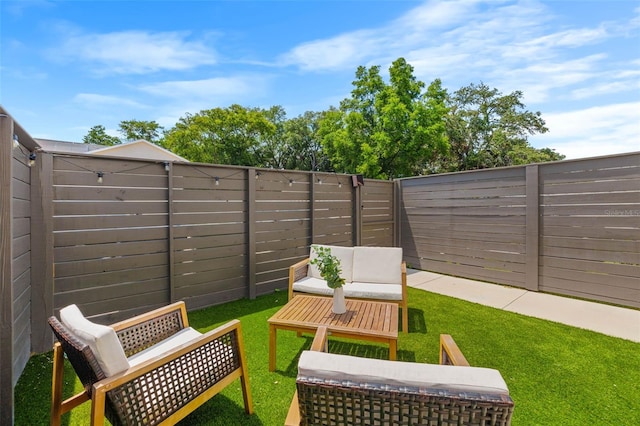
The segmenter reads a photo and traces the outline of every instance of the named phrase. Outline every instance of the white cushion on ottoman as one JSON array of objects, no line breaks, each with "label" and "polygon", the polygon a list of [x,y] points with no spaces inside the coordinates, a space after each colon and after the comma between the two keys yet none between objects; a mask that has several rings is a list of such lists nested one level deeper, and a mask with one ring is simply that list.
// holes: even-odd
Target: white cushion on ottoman
[{"label": "white cushion on ottoman", "polygon": [[485,368],[427,364],[384,360],[365,358],[314,351],[303,351],[300,357],[298,365],[298,374],[302,376],[333,380],[340,382],[352,382],[363,384],[388,385],[398,387],[406,387],[454,390],[464,392],[473,392],[497,394],[508,394],[508,388],[499,371]]}]

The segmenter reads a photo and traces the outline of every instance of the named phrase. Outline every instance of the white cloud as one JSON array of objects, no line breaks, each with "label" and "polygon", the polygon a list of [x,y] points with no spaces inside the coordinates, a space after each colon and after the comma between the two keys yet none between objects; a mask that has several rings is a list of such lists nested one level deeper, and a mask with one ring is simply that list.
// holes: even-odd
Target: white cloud
[{"label": "white cloud", "polygon": [[250,94],[254,95],[264,89],[265,78],[257,76],[249,76],[243,77],[238,76],[234,77],[220,77],[207,79],[188,81],[170,81],[140,86],[140,90],[157,96],[191,99],[195,98],[202,99],[208,99],[212,101],[219,97],[231,98]]},{"label": "white cloud", "polygon": [[141,74],[163,70],[185,70],[204,65],[210,65],[216,62],[215,53],[201,42],[187,40],[188,33],[172,32],[121,31],[104,34],[71,34],[60,44],[50,54],[60,59],[95,63],[94,71],[101,74],[113,73],[120,74]]},{"label": "white cloud", "polygon": [[355,64],[361,64],[370,54],[376,44],[385,45],[385,40],[381,38],[377,40],[374,32],[364,30],[341,35],[327,40],[313,41],[299,45],[283,56],[280,60],[286,65],[294,64],[305,70],[331,70],[345,68],[353,68]]},{"label": "white cloud", "polygon": [[567,159],[589,157],[615,153],[640,151],[640,102],[630,102],[589,108],[581,110],[543,115],[550,132],[543,135],[538,135],[531,139],[532,144],[538,147],[546,146],[554,149],[558,152],[567,156]]},{"label": "white cloud", "polygon": [[73,101],[87,107],[113,107],[117,106],[121,107],[144,108],[146,107],[144,105],[126,98],[105,95],[86,93],[80,93],[75,96]]}]

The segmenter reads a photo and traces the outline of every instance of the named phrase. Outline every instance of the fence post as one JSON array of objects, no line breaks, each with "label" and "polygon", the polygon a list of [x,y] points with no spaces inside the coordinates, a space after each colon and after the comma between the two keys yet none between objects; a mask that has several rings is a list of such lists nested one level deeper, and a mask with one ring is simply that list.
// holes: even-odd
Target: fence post
[{"label": "fence post", "polygon": [[315,221],[315,206],[316,202],[315,189],[315,185],[317,180],[316,173],[311,173],[310,176],[309,194],[310,204],[310,208],[309,215],[310,223],[309,227],[310,231],[310,243],[313,244],[315,243],[316,230]]},{"label": "fence post", "polygon": [[256,299],[256,239],[255,235],[256,189],[256,169],[247,169],[247,254],[247,271],[249,298],[252,299]]},{"label": "fence post", "polygon": [[173,162],[167,162],[168,166],[167,187],[168,191],[167,195],[168,207],[168,258],[169,290],[168,288],[169,303],[175,302],[175,249],[174,226],[174,206],[173,202],[174,194],[174,166]]},{"label": "fence post", "polygon": [[354,196],[353,213],[354,222],[353,223],[353,246],[360,246],[362,243],[362,208],[363,210],[362,198],[361,185],[357,185],[352,187]]},{"label": "fence post", "polygon": [[38,161],[32,168],[31,193],[31,319],[32,334],[31,339],[32,350],[38,353],[45,352],[51,349],[53,337],[47,325],[47,318],[54,314],[53,298],[55,273],[54,268],[53,243],[53,155],[49,153],[40,153]]},{"label": "fence post", "polygon": [[12,205],[13,169],[12,165],[13,159],[13,134],[14,130],[13,121],[7,114],[1,114],[0,119],[0,401],[0,424],[13,424],[13,408],[14,404],[13,385],[13,336],[12,257]]},{"label": "fence post", "polygon": [[540,203],[539,196],[539,166],[535,164],[526,166],[525,182],[526,198],[526,213],[525,217],[526,225],[525,282],[525,288],[532,291],[539,291],[539,285],[539,207]]},{"label": "fence post", "polygon": [[393,242],[395,247],[402,247],[401,234],[401,192],[401,180],[397,179],[393,181],[393,193],[392,197],[393,207]]}]

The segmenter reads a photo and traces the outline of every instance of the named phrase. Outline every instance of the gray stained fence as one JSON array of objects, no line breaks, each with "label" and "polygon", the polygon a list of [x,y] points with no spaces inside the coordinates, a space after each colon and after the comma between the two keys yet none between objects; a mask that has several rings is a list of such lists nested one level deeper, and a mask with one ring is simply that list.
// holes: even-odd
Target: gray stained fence
[{"label": "gray stained fence", "polygon": [[366,180],[364,186],[353,187],[351,175],[268,170],[183,163],[166,164],[159,162],[41,153],[38,171],[43,182],[50,182],[36,202],[48,218],[41,249],[45,264],[53,265],[52,276],[42,276],[42,311],[52,313],[71,303],[79,304],[84,313],[100,322],[109,323],[179,300],[184,300],[190,310],[247,297],[253,297],[287,287],[289,266],[307,256],[312,243],[347,245],[388,245],[394,242],[394,182]]},{"label": "gray stained fence", "polygon": [[537,165],[428,176],[401,180],[399,184],[401,241],[407,262],[417,268],[480,280],[640,308],[640,152],[601,158],[566,161]]}]

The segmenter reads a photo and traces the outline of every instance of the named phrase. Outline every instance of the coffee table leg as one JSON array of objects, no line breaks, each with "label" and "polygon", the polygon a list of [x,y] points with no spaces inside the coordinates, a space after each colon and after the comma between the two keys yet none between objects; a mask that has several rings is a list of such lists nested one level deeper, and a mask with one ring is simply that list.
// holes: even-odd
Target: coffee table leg
[{"label": "coffee table leg", "polygon": [[269,327],[269,371],[275,371],[276,365],[276,327],[270,324]]},{"label": "coffee table leg", "polygon": [[393,340],[393,339],[389,341],[389,359],[395,361],[397,358],[397,340]]}]

